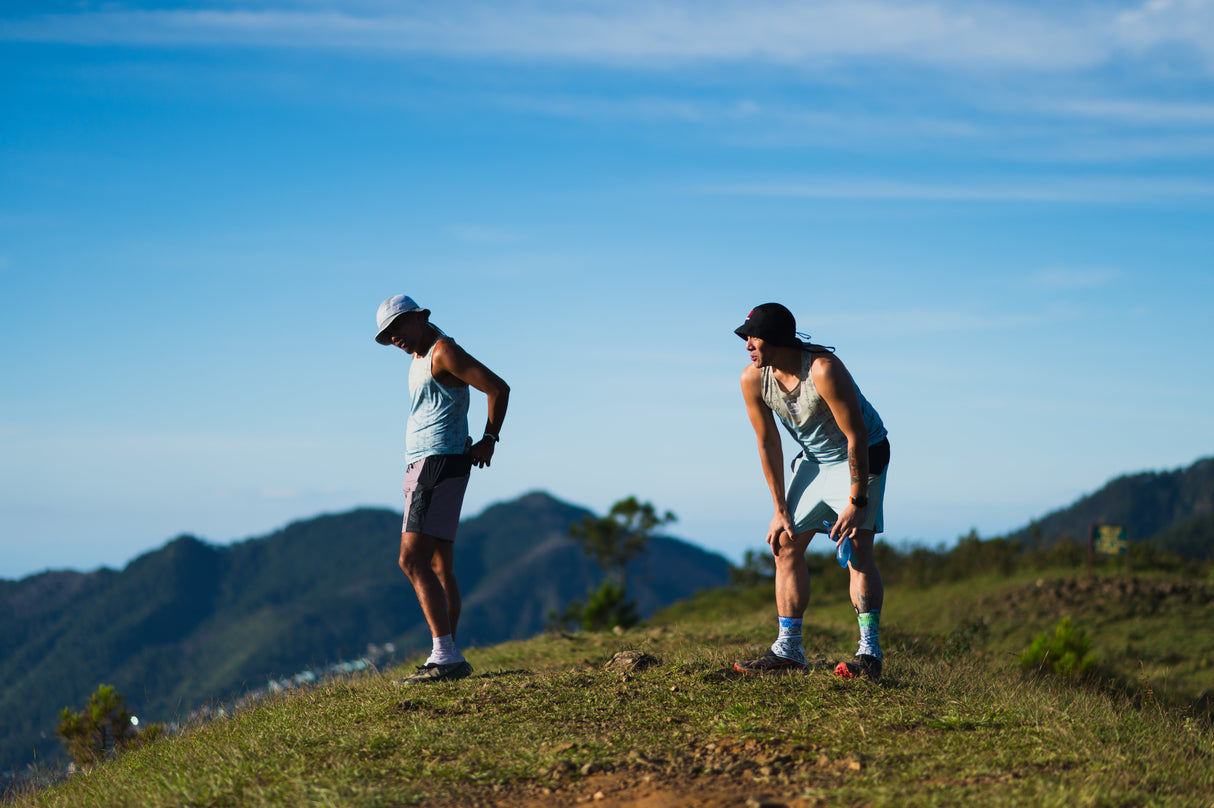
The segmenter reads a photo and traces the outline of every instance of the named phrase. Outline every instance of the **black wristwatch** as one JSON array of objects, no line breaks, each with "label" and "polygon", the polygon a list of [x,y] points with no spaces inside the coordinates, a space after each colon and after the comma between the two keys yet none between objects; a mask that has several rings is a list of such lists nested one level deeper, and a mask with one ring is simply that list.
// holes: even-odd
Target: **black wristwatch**
[{"label": "black wristwatch", "polygon": [[868,505],[868,496],[863,496],[861,497],[850,497],[850,501],[852,505],[858,508],[866,508]]}]

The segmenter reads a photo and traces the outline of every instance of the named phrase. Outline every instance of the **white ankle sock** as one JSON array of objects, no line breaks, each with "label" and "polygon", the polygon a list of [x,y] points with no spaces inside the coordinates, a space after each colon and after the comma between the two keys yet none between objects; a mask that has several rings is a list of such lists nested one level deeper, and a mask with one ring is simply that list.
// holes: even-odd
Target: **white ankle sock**
[{"label": "white ankle sock", "polygon": [[451,634],[432,638],[432,651],[427,660],[427,664],[448,664],[463,661],[463,656],[456,648]]}]

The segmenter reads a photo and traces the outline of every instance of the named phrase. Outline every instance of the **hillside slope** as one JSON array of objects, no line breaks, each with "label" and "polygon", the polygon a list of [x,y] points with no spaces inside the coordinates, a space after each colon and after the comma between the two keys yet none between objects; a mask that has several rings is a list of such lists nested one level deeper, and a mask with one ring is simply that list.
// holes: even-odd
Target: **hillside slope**
[{"label": "hillside slope", "polygon": [[[1214,789],[1214,732],[1208,718],[1161,700],[1163,680],[1139,686],[1102,675],[1084,683],[1019,672],[1003,641],[1027,642],[1026,622],[1050,627],[1080,599],[1092,605],[1103,599],[1109,608],[1084,612],[1103,654],[1125,657],[1118,634],[1127,629],[1187,637],[1192,611],[1214,603],[1214,583],[1166,576],[1131,584],[1123,578],[977,578],[926,589],[894,588],[890,593],[885,676],[880,683],[833,676],[833,663],[854,650],[856,625],[842,588],[842,571],[825,568],[834,593],[814,599],[804,632],[811,669],[792,676],[746,677],[730,672],[731,661],[758,653],[774,635],[770,586],[703,592],[628,633],[552,634],[472,651],[476,675],[458,682],[406,687],[392,683],[401,668],[285,693],[147,748],[17,803],[17,808],[69,808],[305,805],[542,808],[586,803],[607,808],[864,805],[1162,805],[1207,808]],[[1199,676],[1210,678],[1202,647],[1172,648],[1172,664],[1196,662]],[[1149,602],[1150,629],[1142,623],[1144,602]]]},{"label": "hillside slope", "polygon": [[[99,683],[113,684],[143,720],[170,721],[206,702],[265,685],[266,679],[365,654],[369,644],[395,643],[404,654],[429,645],[429,634],[411,587],[397,566],[401,513],[383,509],[361,509],[297,522],[264,537],[219,548],[185,535],[133,561],[123,571],[51,572],[14,582],[0,582],[0,659],[1,771],[57,755],[60,749],[54,733],[60,708],[81,706]],[[455,553],[464,600],[460,640],[466,647],[531,636],[543,630],[549,611],[561,609],[601,580],[601,573],[566,536],[568,526],[590,512],[537,492],[496,506],[462,523]],[[728,561],[674,538],[656,538],[650,554],[635,563],[630,589],[644,615],[728,579]]]}]

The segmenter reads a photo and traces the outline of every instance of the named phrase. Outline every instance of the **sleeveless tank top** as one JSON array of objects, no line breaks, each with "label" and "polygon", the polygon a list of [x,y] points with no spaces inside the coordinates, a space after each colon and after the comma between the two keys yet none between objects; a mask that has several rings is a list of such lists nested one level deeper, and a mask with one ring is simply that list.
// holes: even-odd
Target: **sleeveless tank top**
[{"label": "sleeveless tank top", "polygon": [[435,380],[432,371],[432,356],[439,338],[447,336],[436,328],[439,335],[424,357],[413,359],[409,371],[408,384],[411,396],[411,407],[406,430],[406,460],[408,465],[432,455],[460,455],[466,453],[468,436],[469,389],[466,385],[446,386]]},{"label": "sleeveless tank top", "polygon": [[[846,461],[849,441],[838,426],[826,401],[818,394],[810,371],[814,357],[813,352],[803,351],[799,387],[791,393],[784,392],[770,367],[761,368],[761,383],[763,399],[798,444],[802,447],[805,459],[819,464]],[[853,380],[871,447],[887,437],[887,431],[879,415],[863,395]]]}]

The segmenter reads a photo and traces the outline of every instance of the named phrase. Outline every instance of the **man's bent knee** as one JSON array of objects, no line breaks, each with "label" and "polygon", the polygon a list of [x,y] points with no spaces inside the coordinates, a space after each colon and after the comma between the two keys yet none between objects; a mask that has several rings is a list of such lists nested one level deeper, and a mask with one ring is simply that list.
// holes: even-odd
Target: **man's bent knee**
[{"label": "man's bent knee", "polygon": [[408,551],[402,550],[398,560],[398,564],[403,573],[411,579],[415,578],[421,570],[430,568],[424,559],[419,558],[417,554]]},{"label": "man's bent knee", "polygon": [[789,541],[782,541],[773,553],[776,565],[797,563],[804,560],[804,556],[808,546],[814,534],[810,532],[796,535]]},{"label": "man's bent knee", "polygon": [[434,540],[422,534],[407,533],[402,535],[401,545],[398,564],[402,571],[411,579],[420,573],[431,568],[435,554]]}]

